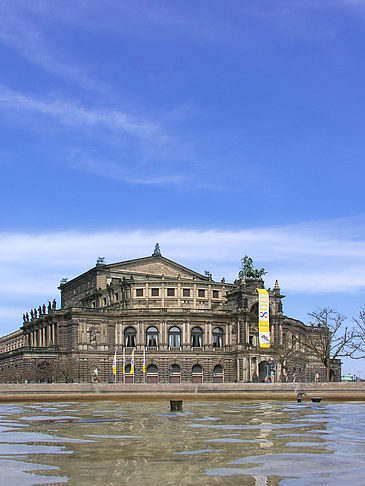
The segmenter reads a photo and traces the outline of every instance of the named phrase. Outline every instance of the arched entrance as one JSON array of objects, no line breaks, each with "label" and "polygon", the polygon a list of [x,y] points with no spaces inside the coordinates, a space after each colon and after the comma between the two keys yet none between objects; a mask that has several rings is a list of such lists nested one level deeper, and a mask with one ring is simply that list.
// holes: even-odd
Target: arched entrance
[{"label": "arched entrance", "polygon": [[202,383],[203,381],[203,371],[201,366],[197,364],[192,367],[192,383]]},{"label": "arched entrance", "polygon": [[213,370],[213,382],[216,383],[223,383],[224,379],[223,378],[223,367],[220,365],[216,365]]},{"label": "arched entrance", "polygon": [[271,370],[270,363],[267,361],[263,361],[259,363],[259,382],[266,382],[264,381],[268,378],[271,378]]},{"label": "arched entrance", "polygon": [[158,369],[156,365],[152,364],[151,364],[147,367],[146,382],[149,383],[158,383]]}]

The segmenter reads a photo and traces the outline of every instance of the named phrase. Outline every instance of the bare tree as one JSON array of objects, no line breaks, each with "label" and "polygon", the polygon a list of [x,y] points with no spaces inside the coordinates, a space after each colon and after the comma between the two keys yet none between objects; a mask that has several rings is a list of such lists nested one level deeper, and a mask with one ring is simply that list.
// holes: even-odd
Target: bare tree
[{"label": "bare tree", "polygon": [[355,341],[353,345],[353,359],[360,359],[365,358],[365,311],[363,308],[359,314],[359,319],[353,319],[355,323],[355,329],[354,327],[355,337]]},{"label": "bare tree", "polygon": [[54,372],[57,382],[66,382],[66,383],[75,381],[79,382],[80,378],[79,361],[74,357],[65,357],[57,360],[54,364],[55,370]]},{"label": "bare tree", "polygon": [[277,380],[283,382],[288,375],[290,370],[292,370],[296,367],[305,368],[307,363],[307,357],[305,353],[300,349],[300,343],[296,338],[295,334],[290,332],[286,332],[284,336],[282,344],[276,344],[272,345],[271,349],[275,357],[278,364],[280,364],[280,374]]},{"label": "bare tree", "polygon": [[331,308],[324,308],[308,314],[311,318],[311,328],[304,345],[308,352],[314,357],[320,360],[324,366],[326,371],[326,381],[330,381],[330,371],[336,359],[343,357],[352,357],[355,351],[354,345],[356,336],[354,330],[349,330],[348,327],[343,325],[346,318]]}]

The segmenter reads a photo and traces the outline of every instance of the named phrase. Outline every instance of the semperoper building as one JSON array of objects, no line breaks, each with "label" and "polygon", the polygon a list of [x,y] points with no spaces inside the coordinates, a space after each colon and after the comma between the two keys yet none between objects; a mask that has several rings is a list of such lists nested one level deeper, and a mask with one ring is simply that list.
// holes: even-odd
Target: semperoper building
[{"label": "semperoper building", "polygon": [[[62,381],[86,382],[91,380],[132,383],[205,382],[305,381],[324,380],[325,374],[323,366],[305,353],[304,345],[307,334],[314,330],[297,320],[283,314],[282,295],[277,280],[273,289],[265,289],[262,277],[263,271],[254,270],[250,258],[235,282],[214,281],[209,271],[203,275],[164,257],[157,244],[151,256],[110,264],[99,258],[95,267],[70,281],[62,280],[60,285],[61,305],[58,309],[54,300],[23,315],[23,324],[19,330],[0,339],[0,378],[1,382]],[[260,288],[268,299],[266,344],[265,329],[259,329],[259,304]],[[333,380],[340,380],[341,372],[340,361],[331,371]]]}]

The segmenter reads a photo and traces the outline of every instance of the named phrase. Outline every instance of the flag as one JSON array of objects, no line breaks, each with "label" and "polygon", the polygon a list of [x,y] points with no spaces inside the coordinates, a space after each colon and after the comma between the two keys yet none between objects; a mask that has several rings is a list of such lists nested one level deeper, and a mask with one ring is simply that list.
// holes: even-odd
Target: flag
[{"label": "flag", "polygon": [[113,375],[116,375],[116,352],[115,350],[114,360],[113,358],[113,363],[112,367]]},{"label": "flag", "polygon": [[125,349],[123,346],[123,360],[122,373],[124,376],[125,372],[126,359],[125,356]]},{"label": "flag", "polygon": [[145,350],[145,346],[143,349],[143,374],[147,373],[146,372],[146,363]]},{"label": "flag", "polygon": [[133,349],[131,357],[131,367],[130,374],[134,374],[134,349]]}]

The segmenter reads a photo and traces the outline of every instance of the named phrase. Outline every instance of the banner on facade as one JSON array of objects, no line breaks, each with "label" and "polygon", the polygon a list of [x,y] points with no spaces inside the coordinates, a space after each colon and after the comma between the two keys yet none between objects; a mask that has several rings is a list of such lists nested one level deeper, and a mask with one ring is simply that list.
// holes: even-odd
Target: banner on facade
[{"label": "banner on facade", "polygon": [[115,354],[113,359],[112,370],[113,375],[116,375],[117,359],[116,355],[116,351],[115,350]]},{"label": "banner on facade", "polygon": [[267,290],[263,289],[257,289],[259,296],[259,344],[260,348],[270,348],[270,338],[269,315],[269,296]]}]

